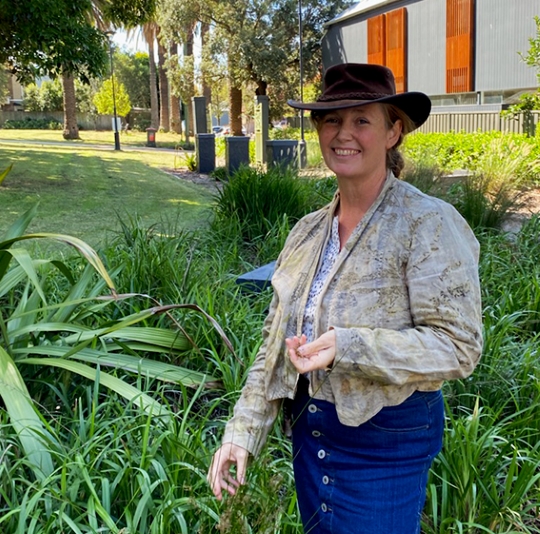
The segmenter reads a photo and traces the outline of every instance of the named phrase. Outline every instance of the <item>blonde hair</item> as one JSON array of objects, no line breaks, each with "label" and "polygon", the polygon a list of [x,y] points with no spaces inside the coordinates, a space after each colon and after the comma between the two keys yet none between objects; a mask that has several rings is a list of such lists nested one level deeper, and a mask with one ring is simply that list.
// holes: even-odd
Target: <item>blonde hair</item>
[{"label": "blonde hair", "polygon": [[[391,128],[397,120],[401,120],[402,130],[398,140],[394,146],[387,150],[386,157],[386,166],[396,177],[400,176],[405,164],[402,154],[398,149],[402,143],[405,136],[416,128],[415,124],[406,113],[395,105],[380,103],[380,106],[383,113],[387,129]],[[324,117],[331,111],[312,110],[310,118],[317,131],[319,131]]]}]

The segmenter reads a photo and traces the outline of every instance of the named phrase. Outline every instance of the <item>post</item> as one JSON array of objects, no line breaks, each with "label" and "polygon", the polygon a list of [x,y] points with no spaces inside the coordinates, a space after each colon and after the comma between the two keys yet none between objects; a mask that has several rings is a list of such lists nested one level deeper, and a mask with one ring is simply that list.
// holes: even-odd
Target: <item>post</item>
[{"label": "post", "polygon": [[194,118],[195,134],[201,134],[208,133],[208,126],[206,104],[206,97],[202,96],[203,97],[192,97],[193,110],[194,114]]},{"label": "post", "polygon": [[229,175],[231,175],[241,167],[242,165],[249,166],[249,137],[245,136],[225,136],[226,146],[226,165]]},{"label": "post", "polygon": [[195,135],[196,152],[197,172],[207,174],[215,170],[215,135],[213,134],[204,133]]},{"label": "post", "polygon": [[116,102],[115,85],[114,76],[113,63],[112,42],[109,33],[109,49],[111,72],[112,91],[113,101],[114,128],[115,150],[120,150],[120,140],[119,135],[117,113]]},{"label": "post", "polygon": [[[300,101],[303,101],[303,40],[302,36],[303,32],[302,13],[302,5],[301,0],[298,0],[299,37],[299,59],[300,81]],[[304,110],[300,109],[300,126],[301,138],[298,144],[298,164],[301,169],[306,167],[307,163],[307,155],[304,128]]]},{"label": "post", "polygon": [[255,97],[255,156],[257,165],[264,165],[267,161],[267,149],[266,145],[269,137],[269,98],[265,95],[259,95]]}]

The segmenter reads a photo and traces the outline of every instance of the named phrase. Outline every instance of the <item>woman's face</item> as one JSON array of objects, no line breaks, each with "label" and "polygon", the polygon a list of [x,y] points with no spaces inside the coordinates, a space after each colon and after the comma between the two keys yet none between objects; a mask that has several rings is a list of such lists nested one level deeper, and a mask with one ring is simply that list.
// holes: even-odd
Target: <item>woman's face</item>
[{"label": "woman's face", "polygon": [[318,130],[320,147],[324,159],[329,169],[333,171],[338,178],[382,178],[386,176],[386,152],[398,141],[402,126],[401,121],[397,121],[389,128],[386,122],[381,104],[370,104],[351,108],[332,111],[323,116],[320,121]]}]

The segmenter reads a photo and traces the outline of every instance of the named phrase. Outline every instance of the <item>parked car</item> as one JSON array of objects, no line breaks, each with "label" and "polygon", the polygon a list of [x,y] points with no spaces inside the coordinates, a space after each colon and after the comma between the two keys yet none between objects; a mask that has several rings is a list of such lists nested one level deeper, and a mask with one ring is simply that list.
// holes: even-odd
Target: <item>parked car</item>
[{"label": "parked car", "polygon": [[213,126],[212,129],[213,133],[217,135],[218,134],[222,133],[224,129],[222,126],[216,125],[217,126]]}]

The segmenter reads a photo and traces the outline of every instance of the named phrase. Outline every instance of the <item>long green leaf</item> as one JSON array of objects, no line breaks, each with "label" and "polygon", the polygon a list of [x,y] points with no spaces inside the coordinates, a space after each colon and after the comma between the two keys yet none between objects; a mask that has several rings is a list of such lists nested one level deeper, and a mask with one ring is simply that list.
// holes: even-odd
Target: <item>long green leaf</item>
[{"label": "long green leaf", "polygon": [[4,171],[0,172],[0,185],[1,185],[11,170],[12,170],[13,164],[10,164]]},{"label": "long green leaf", "polygon": [[[182,384],[189,387],[193,387],[203,384],[215,386],[219,383],[214,377],[163,362],[122,354],[106,353],[94,349],[84,348],[70,356],[70,358],[93,364],[121,369],[148,377]],[[14,349],[12,353],[23,356],[34,355],[48,356],[52,358],[61,358],[66,362],[65,355],[71,351],[72,347],[45,345]],[[16,360],[20,363],[28,363],[36,358]],[[48,359],[39,359],[42,365],[47,365]]]},{"label": "long green leaf", "polygon": [[19,437],[22,446],[32,466],[37,478],[41,480],[53,473],[53,465],[52,458],[46,447],[44,436],[51,437],[37,413],[24,381],[11,357],[4,349],[0,346],[0,395],[4,402],[12,424]]},{"label": "long green leaf", "polygon": [[18,263],[34,286],[45,304],[46,306],[47,302],[44,292],[42,288],[36,271],[34,266],[34,262],[27,250],[23,249],[12,249],[8,251],[12,256]]},{"label": "long green leaf", "polygon": [[0,279],[1,281],[10,263],[11,257],[6,251],[16,239],[21,236],[37,213],[37,204],[36,204],[20,216],[8,229],[0,242]]},{"label": "long green leaf", "polygon": [[0,244],[0,248],[8,248],[15,242],[31,239],[49,239],[61,242],[67,244],[76,248],[79,252],[94,268],[106,282],[109,288],[113,290],[115,289],[111,278],[97,253],[92,247],[82,240],[75,237],[61,234],[45,233],[34,233],[7,239]]},{"label": "long green leaf", "polygon": [[19,360],[18,363],[36,365],[42,367],[47,366],[58,367],[77,374],[91,380],[97,380],[96,373],[99,373],[99,383],[107,387],[123,397],[137,405],[147,413],[157,417],[169,418],[173,414],[158,402],[140,390],[128,384],[122,380],[83,364],[69,360],[53,358],[27,358],[29,359]]},{"label": "long green leaf", "polygon": [[37,213],[38,205],[37,203],[25,212],[11,225],[3,236],[0,242],[0,249],[4,249],[10,247],[6,243],[22,235],[26,230],[30,223],[33,219]]},{"label": "long green leaf", "polygon": [[114,330],[102,329],[99,332],[87,330],[88,331],[75,334],[66,338],[65,342],[69,344],[86,340],[98,336],[107,339],[121,339],[138,341],[160,346],[167,349],[182,350],[187,350],[190,346],[183,334],[169,330],[155,327],[125,327]]}]

